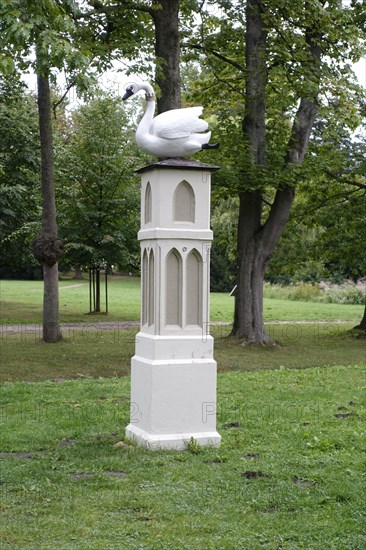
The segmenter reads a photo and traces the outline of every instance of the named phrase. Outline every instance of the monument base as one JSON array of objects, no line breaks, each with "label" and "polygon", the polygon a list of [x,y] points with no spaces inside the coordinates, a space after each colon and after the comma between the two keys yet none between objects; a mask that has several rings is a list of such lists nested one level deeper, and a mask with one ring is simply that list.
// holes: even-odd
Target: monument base
[{"label": "monument base", "polygon": [[216,432],[195,433],[173,434],[164,434],[154,435],[142,430],[134,425],[130,424],[126,428],[126,438],[137,443],[137,444],[150,450],[186,450],[191,439],[193,437],[196,443],[201,446],[206,446],[219,447],[221,440],[221,436]]},{"label": "monument base", "polygon": [[200,446],[219,446],[221,438],[216,429],[216,377],[217,365],[212,357],[213,339],[208,334],[203,340],[202,336],[152,336],[140,332],[137,336],[136,353],[131,362],[131,405],[130,422],[126,429],[126,437],[149,449],[170,449],[181,450],[185,449],[192,436]]}]

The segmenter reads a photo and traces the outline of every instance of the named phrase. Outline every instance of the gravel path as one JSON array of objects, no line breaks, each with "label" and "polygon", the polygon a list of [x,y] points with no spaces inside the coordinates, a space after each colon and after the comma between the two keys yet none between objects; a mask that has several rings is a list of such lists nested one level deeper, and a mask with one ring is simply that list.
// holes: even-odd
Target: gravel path
[{"label": "gravel path", "polygon": [[[86,322],[60,323],[61,329],[64,333],[71,332],[75,330],[87,331],[91,330],[104,331],[124,330],[122,331],[133,330],[137,330],[140,326],[139,321],[99,321],[95,322]],[[42,323],[32,323],[14,324],[8,323],[0,325],[0,334],[14,334],[29,333],[40,334],[42,331]],[[341,324],[357,322],[357,320],[351,321],[339,320],[327,321],[308,321],[304,320],[296,321],[272,321],[265,323],[266,326],[273,325],[312,325]],[[228,322],[217,322],[210,322],[210,326],[227,325],[232,324]]]}]

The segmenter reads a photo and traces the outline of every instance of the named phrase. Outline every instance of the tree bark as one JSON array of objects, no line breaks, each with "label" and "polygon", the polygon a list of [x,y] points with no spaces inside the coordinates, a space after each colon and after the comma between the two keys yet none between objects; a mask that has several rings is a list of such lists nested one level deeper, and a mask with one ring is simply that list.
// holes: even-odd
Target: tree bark
[{"label": "tree bark", "polygon": [[44,284],[43,309],[43,338],[46,342],[53,343],[58,341],[62,338],[59,321],[58,274],[58,259],[62,250],[62,243],[57,236],[56,211],[54,183],[53,146],[51,114],[51,103],[49,81],[48,76],[37,76],[38,92],[38,106],[41,148],[41,173],[42,195],[42,226],[41,235],[33,241],[33,251],[36,258],[43,264]]},{"label": "tree bark", "polygon": [[355,326],[354,329],[356,330],[365,331],[366,333],[366,303],[365,306],[363,317],[359,325]]},{"label": "tree bark", "polygon": [[153,18],[155,26],[155,53],[157,62],[156,77],[156,82],[160,89],[160,95],[157,100],[158,112],[159,114],[171,109],[179,109],[181,105],[180,57],[179,13],[180,0],[154,0],[153,4],[156,9],[150,11]]},{"label": "tree bark", "polygon": [[[262,210],[262,197],[260,189],[253,191],[244,191],[239,194],[239,210],[237,248],[237,260],[238,264],[237,287],[232,335],[243,340],[243,343],[268,343],[270,339],[265,335],[263,321],[263,282],[266,258],[261,242],[262,236],[261,216]],[[248,149],[248,161],[251,165],[247,175],[249,179],[256,167],[265,166],[265,95],[267,78],[266,59],[266,51],[267,33],[261,11],[261,2],[257,0],[248,0],[246,7],[246,79],[245,108],[243,123],[243,133]]]},{"label": "tree bark", "polygon": [[[260,190],[241,192],[237,244],[238,271],[237,280],[237,288],[232,336],[242,339],[244,343],[271,344],[271,340],[264,330],[263,313],[263,282],[268,263],[288,221],[296,190],[292,185],[284,184],[276,193],[267,221],[262,225],[261,221],[263,201]],[[247,29],[246,34],[246,98],[243,131],[248,147],[251,164],[259,177],[265,165],[266,134],[265,127],[266,50],[267,31],[263,16],[261,0],[248,0],[246,10]],[[299,165],[303,162],[317,111],[317,99],[320,77],[320,61],[321,53],[319,42],[309,29],[305,35],[312,71],[313,85],[301,99],[293,124],[284,165]]]}]

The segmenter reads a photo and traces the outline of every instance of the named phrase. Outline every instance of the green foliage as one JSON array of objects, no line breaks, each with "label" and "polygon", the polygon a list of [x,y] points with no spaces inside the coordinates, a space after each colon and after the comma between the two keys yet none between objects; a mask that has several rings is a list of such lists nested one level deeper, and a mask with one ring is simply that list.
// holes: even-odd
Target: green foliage
[{"label": "green foliage", "polygon": [[[319,115],[325,122],[322,140],[326,141],[329,137],[352,132],[361,122],[361,107],[366,93],[357,83],[347,60],[356,60],[365,52],[364,35],[355,14],[359,8],[354,4],[343,8],[338,1],[321,4],[304,3],[299,1],[285,4],[278,1],[264,4],[268,27],[267,63],[268,79],[266,106],[266,168],[253,166],[250,153],[243,139],[242,122],[244,111],[244,62],[245,2],[216,2],[217,10],[204,6],[208,11],[202,13],[199,31],[200,36],[187,36],[184,43],[185,57],[192,62],[197,59],[201,65],[200,79],[196,77],[187,90],[188,99],[201,102],[208,107],[214,115],[211,125],[214,131],[214,140],[221,141],[221,151],[215,153],[215,162],[223,167],[218,179],[231,191],[261,189],[271,197],[272,191],[286,184],[297,185],[319,171],[319,165],[309,155],[309,162],[301,168],[286,165],[286,153],[294,114],[300,97],[313,95],[316,84],[316,70],[312,56],[307,53],[305,29],[321,29],[322,41],[321,87],[319,97]],[[327,167],[331,167],[332,159],[327,156]]]},{"label": "green foliage", "polygon": [[320,301],[319,299],[321,295],[321,290],[319,286],[308,283],[302,283],[294,285],[293,284],[286,286],[276,285],[272,285],[265,282],[264,289],[264,296],[267,298],[276,298],[288,300],[313,301]]},{"label": "green foliage", "polygon": [[235,258],[235,249],[237,225],[237,216],[238,202],[236,198],[232,197],[225,198],[220,192],[219,184],[215,178],[214,185],[214,191],[212,205],[211,223],[214,235],[214,239],[211,250],[210,287],[212,292],[230,292],[234,285],[236,269]]},{"label": "green foliage", "polygon": [[358,304],[362,305],[365,304],[365,292],[358,288],[352,285],[345,285],[338,288],[329,288],[325,293],[325,298],[323,301],[330,303],[345,304]]},{"label": "green foliage", "polygon": [[202,448],[194,437],[191,437],[187,444],[187,448],[188,452],[195,455],[201,453],[203,449]]},{"label": "green foliage", "polygon": [[306,301],[327,303],[340,304],[359,304],[361,305],[365,303],[365,289],[349,283],[345,283],[342,285],[328,285],[324,283],[320,286],[316,284],[306,283],[292,284],[284,286],[277,284],[273,285],[265,282],[264,289],[264,298],[270,298],[299,301]]},{"label": "green foliage", "polygon": [[[147,13],[132,9],[126,9],[122,3],[68,0],[0,0],[0,73],[10,74],[15,70],[22,72],[31,68],[38,74],[48,76],[55,82],[57,71],[65,71],[68,89],[74,85],[80,94],[90,97],[91,88],[96,82],[97,74],[109,67],[114,59],[124,57],[134,60],[138,58],[139,62],[134,65],[134,70],[141,70],[150,64],[151,43],[146,37],[151,38],[151,22]],[[34,48],[37,54],[34,59]]]},{"label": "green foliage", "polygon": [[[46,76],[52,68],[62,69],[66,60],[70,59],[70,66],[77,68],[79,72],[88,71],[88,58],[78,51],[74,39],[76,32],[76,21],[70,16],[75,14],[76,5],[65,1],[58,2],[54,0],[43,0],[36,2],[29,0],[11,0],[0,3],[1,37],[0,45],[3,52],[2,64],[0,70],[5,72],[11,67],[7,59],[12,58],[17,69],[24,71],[31,65],[39,75]],[[37,51],[37,61],[30,55],[34,46]]]},{"label": "green foliage", "polygon": [[0,235],[1,253],[0,260],[2,276],[25,272],[31,277],[34,271],[38,269],[30,249],[30,243],[39,228],[38,220],[40,215],[40,183],[39,179],[40,163],[37,108],[35,98],[25,91],[25,86],[16,78],[12,76],[6,77],[0,75],[0,207],[1,214],[0,225]]},{"label": "green foliage", "polygon": [[59,208],[59,220],[60,232],[65,242],[65,253],[63,264],[92,266],[118,264],[126,269],[134,271],[138,269],[139,255],[136,237],[138,229],[139,207],[139,191],[137,179],[133,172],[137,165],[142,164],[142,158],[134,141],[133,130],[129,124],[129,117],[123,109],[120,99],[107,96],[100,95],[73,113],[72,126],[59,150],[56,161],[59,175],[58,194],[60,199]]}]

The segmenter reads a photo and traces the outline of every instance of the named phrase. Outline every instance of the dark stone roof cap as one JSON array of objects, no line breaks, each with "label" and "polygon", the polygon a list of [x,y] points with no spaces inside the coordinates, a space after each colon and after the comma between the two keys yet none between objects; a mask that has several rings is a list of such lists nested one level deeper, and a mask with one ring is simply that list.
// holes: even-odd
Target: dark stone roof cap
[{"label": "dark stone roof cap", "polygon": [[172,169],[172,168],[184,170],[197,170],[216,171],[220,169],[220,167],[213,165],[197,161],[181,158],[166,158],[145,166],[135,171],[137,173],[143,173],[147,171],[151,170],[155,168],[166,169]]}]

